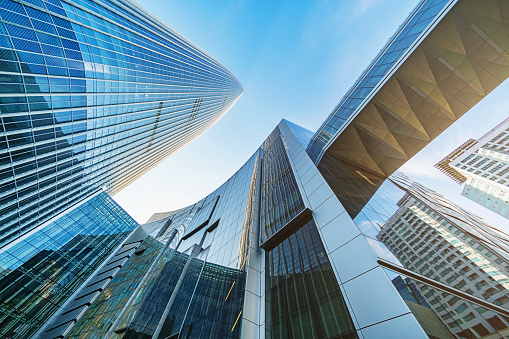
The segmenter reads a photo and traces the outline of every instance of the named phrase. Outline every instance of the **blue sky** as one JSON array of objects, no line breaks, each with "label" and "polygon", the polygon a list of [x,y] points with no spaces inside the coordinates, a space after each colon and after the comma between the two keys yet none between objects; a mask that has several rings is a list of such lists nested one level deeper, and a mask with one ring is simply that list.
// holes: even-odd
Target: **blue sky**
[{"label": "blue sky", "polygon": [[[143,223],[154,213],[173,210],[192,204],[213,191],[238,170],[265,139],[281,119],[285,118],[306,128],[315,131],[419,1],[415,0],[331,0],[315,1],[217,0],[211,1],[199,0],[138,0],[139,4],[169,26],[199,46],[228,68],[240,81],[244,88],[244,94],[230,111],[210,130],[175,154],[114,197],[138,222]],[[433,168],[435,163],[469,138],[478,138],[509,115],[509,84],[507,81],[456,123],[402,168],[408,175],[496,225],[509,228],[508,221],[462,197],[460,187]]]}]

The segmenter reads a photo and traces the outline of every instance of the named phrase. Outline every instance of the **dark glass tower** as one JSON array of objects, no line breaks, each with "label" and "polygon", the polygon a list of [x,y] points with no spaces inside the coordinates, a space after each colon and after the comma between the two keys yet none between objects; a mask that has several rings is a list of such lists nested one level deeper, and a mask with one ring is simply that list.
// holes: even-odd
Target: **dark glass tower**
[{"label": "dark glass tower", "polygon": [[506,336],[509,331],[509,235],[399,173],[382,183],[368,199],[362,186],[373,186],[376,178],[368,171],[341,169],[347,179],[356,173],[362,180],[341,182],[350,194],[358,192],[355,204],[343,206],[305,150],[313,133],[283,120],[242,168],[218,189],[198,203],[175,212],[156,214],[151,222],[141,226],[125,243],[133,254],[124,260],[112,258],[48,327],[42,336],[49,338],[148,338],[332,338],[479,338],[483,336]]},{"label": "dark glass tower", "polygon": [[224,67],[203,51],[129,1],[78,0],[74,1],[44,0],[19,1],[0,0],[0,9],[0,147],[0,246],[32,229],[102,187],[110,194],[116,193],[188,142],[202,133],[224,115],[244,91],[237,79]]}]

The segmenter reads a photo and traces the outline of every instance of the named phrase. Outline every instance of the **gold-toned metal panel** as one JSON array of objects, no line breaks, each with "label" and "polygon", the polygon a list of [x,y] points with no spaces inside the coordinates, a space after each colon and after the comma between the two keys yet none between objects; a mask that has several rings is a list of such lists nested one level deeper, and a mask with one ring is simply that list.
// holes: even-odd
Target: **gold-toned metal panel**
[{"label": "gold-toned metal panel", "polygon": [[388,177],[408,160],[505,80],[509,75],[509,1],[485,0],[460,0],[444,17],[364,107],[349,125],[340,134],[327,150],[327,154],[360,167],[382,177]]}]

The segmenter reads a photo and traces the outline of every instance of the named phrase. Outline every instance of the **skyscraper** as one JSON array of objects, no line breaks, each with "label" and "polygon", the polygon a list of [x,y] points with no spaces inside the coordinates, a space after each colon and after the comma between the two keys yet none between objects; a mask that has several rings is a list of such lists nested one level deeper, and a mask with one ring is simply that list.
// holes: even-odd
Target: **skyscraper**
[{"label": "skyscraper", "polygon": [[209,55],[130,1],[1,0],[0,6],[0,336],[25,339],[35,334],[66,302],[79,289],[138,225],[110,197],[206,130],[225,114],[244,91],[239,82],[228,70]]},{"label": "skyscraper", "polygon": [[27,233],[20,239],[5,246],[0,253],[0,336],[10,338],[28,338],[35,334],[81,285],[85,283],[90,275],[97,269],[138,225],[127,213],[103,191],[90,197],[61,217],[52,219],[34,231]]},{"label": "skyscraper", "polygon": [[156,213],[124,246],[134,246],[133,255],[117,267],[111,262],[94,276],[85,288],[46,327],[45,337],[188,338],[192,337],[243,338],[471,338],[507,336],[509,313],[505,289],[509,264],[508,235],[400,174],[390,175],[508,77],[509,69],[504,60],[508,52],[509,40],[504,5],[496,1],[463,0],[459,1],[429,1],[421,2],[319,130],[315,134],[284,119],[240,170],[219,188],[196,204],[172,213]]},{"label": "skyscraper", "polygon": [[[380,185],[375,193],[364,202],[362,208],[345,208],[305,151],[313,133],[283,120],[241,169],[219,188],[196,204],[173,212],[155,214],[148,223],[139,227],[118,252],[87,284],[48,326],[42,337],[91,338],[179,338],[206,337],[229,338],[249,337],[302,338],[394,338],[472,338],[506,336],[509,332],[509,300],[506,293],[509,280],[509,236],[430,190],[397,173]],[[373,175],[366,171],[354,170],[364,182],[351,181],[349,192],[373,185]]]},{"label": "skyscraper", "polygon": [[[338,107],[315,134],[286,121],[281,122],[244,166],[222,186],[196,204],[172,213],[159,213],[135,232],[105,267],[99,271],[46,328],[45,337],[168,337],[181,338],[201,336],[207,337],[346,338],[423,337],[450,338],[506,335],[509,313],[504,295],[505,275],[509,266],[507,235],[401,175],[387,179],[394,171],[505,79],[509,72],[502,59],[507,53],[509,38],[499,1],[422,1]],[[385,234],[404,223],[407,231],[389,242]],[[444,263],[431,261],[432,256],[445,256]]]},{"label": "skyscraper", "polygon": [[478,140],[471,139],[460,146],[434,166],[437,168],[457,183],[461,184],[465,183],[462,195],[479,204],[509,219],[509,117]]},{"label": "skyscraper", "polygon": [[[509,309],[508,289],[509,285],[509,267],[507,263],[509,252],[509,235],[489,225],[478,217],[462,209],[436,193],[398,174],[392,179],[405,193],[397,203],[398,209],[383,225],[377,237],[391,252],[397,258],[395,262],[419,274],[502,307]],[[498,331],[505,336],[509,334],[509,321],[506,317],[488,309],[479,312],[479,306],[454,294],[430,293],[430,288],[421,282],[415,282],[416,288],[428,304],[428,308],[434,311],[443,321],[451,333],[467,337],[481,337]]]},{"label": "skyscraper", "polygon": [[16,1],[2,0],[0,4],[0,110],[2,118],[0,148],[0,246],[27,232],[103,187],[110,194],[116,193],[214,124],[238,99],[243,90],[237,79],[213,58],[130,1],[106,1],[84,0],[71,1],[49,0]]},{"label": "skyscraper", "polygon": [[[316,134],[283,119],[238,172],[216,190],[195,204],[177,211],[155,214],[150,222],[137,228],[112,255],[55,314],[38,334],[43,338],[212,338],[471,338],[507,336],[509,313],[504,295],[509,260],[507,235],[400,174],[392,175],[398,168],[509,76],[509,68],[504,61],[509,51],[508,23],[504,3],[493,0],[471,0],[449,1],[428,0],[421,2],[361,78],[367,86],[355,87],[342,102],[350,108],[345,115],[336,109]],[[372,75],[378,60],[384,60]],[[398,235],[385,238],[392,230]]]}]

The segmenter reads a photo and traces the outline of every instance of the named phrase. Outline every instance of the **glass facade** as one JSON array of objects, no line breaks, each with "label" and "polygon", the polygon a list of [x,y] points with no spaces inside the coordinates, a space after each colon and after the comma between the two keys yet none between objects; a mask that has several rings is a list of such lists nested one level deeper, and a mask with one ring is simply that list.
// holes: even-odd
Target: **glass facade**
[{"label": "glass facade", "polygon": [[266,298],[267,302],[266,317],[272,338],[333,338],[356,339],[358,336],[330,262],[327,256],[314,222],[310,221],[300,229],[267,254],[267,260],[266,267],[268,272]]},{"label": "glass facade", "polygon": [[109,194],[114,194],[211,126],[234,104],[243,90],[237,79],[224,67],[203,51],[129,1],[79,0],[75,1],[43,0],[20,1],[0,0],[0,184],[0,246],[26,232],[105,185]]},{"label": "glass facade", "polygon": [[106,194],[102,192],[86,201],[63,216],[51,222],[0,252],[0,335],[11,338],[30,338],[86,280],[111,253],[138,225],[127,213]]},{"label": "glass facade", "polygon": [[263,145],[264,151],[262,166],[262,194],[261,217],[261,241],[263,242],[269,238],[278,231],[300,212],[304,209],[304,204],[298,188],[297,183],[284,147],[284,146],[278,126],[266,140]]},{"label": "glass facade", "polygon": [[[157,333],[158,339],[176,335],[185,338],[239,338],[241,330],[241,316],[244,305],[248,251],[250,244],[250,235],[254,214],[253,202],[257,184],[261,150],[258,150],[244,166],[230,179],[210,195],[195,204],[140,227],[149,234],[137,249],[135,254],[121,269],[71,331],[67,338],[150,338]],[[165,248],[165,244],[174,230],[178,232],[177,240]],[[56,322],[49,327],[58,327]],[[166,229],[167,221],[171,222]]]},{"label": "glass facade", "polygon": [[[306,207],[296,180],[286,149],[285,140],[281,134],[279,126],[269,136],[263,145],[264,152],[262,163],[260,225],[260,238],[261,244],[275,234],[291,227],[295,229],[288,236],[278,239],[276,247],[266,252],[266,306],[266,314],[267,328],[272,338],[357,338],[356,332],[334,274],[333,270],[313,221],[303,221],[298,225],[290,226],[291,221]],[[284,123],[292,132],[297,131],[294,135],[304,148],[308,131],[292,123],[284,121]]]},{"label": "glass facade", "polygon": [[414,11],[382,50],[349,91],[314,135],[309,145],[307,150],[311,158],[315,161],[320,157],[321,153],[325,146],[329,141],[345,123],[357,110],[357,109],[372,92],[375,87],[381,82],[393,67],[411,47],[433,22],[441,11],[452,1],[450,0],[425,0],[420,2]]},{"label": "glass facade", "polygon": [[[174,212],[155,214],[153,221],[139,227],[147,234],[136,251],[81,317],[77,317],[68,338],[238,338],[242,337],[301,338],[378,338],[399,333],[402,337],[451,339],[505,336],[509,333],[509,236],[399,173],[385,180],[351,164],[324,161],[317,167],[305,151],[307,131],[283,120],[241,169],[218,189],[194,205]],[[57,330],[66,326],[56,323],[50,326]],[[310,208],[313,214],[300,218]],[[269,247],[263,247],[270,241],[275,242]],[[179,233],[175,240],[169,235]]]},{"label": "glass facade", "polygon": [[[401,271],[385,270],[394,285],[429,336],[440,338],[478,338],[491,335],[505,337],[509,332],[509,316],[478,304],[472,299],[468,299],[468,294],[496,306],[509,309],[509,301],[507,294],[509,279],[509,236],[470,213],[463,210],[438,194],[410,180],[401,173],[397,173],[389,180],[385,181],[359,212],[355,212],[354,221],[376,255],[389,266],[402,267]],[[450,293],[449,288],[460,293]],[[366,180],[365,186],[372,185]]]},{"label": "glass facade", "polygon": [[[290,221],[306,208],[280,128],[276,128],[259,149],[236,174],[214,192],[196,204],[170,215],[158,214],[162,218],[140,227],[146,229],[156,227],[143,242],[133,258],[122,268],[71,331],[68,338],[150,338],[154,336],[160,338],[240,338],[249,332],[268,333],[275,337],[314,338],[330,337],[357,338],[357,332],[316,226],[312,220],[304,220],[289,234],[277,240],[272,249],[264,254],[260,252],[260,244],[280,230],[286,230]],[[179,242],[165,250],[164,241],[174,229],[179,229]],[[302,142],[310,132],[292,124]],[[267,318],[266,328],[262,330],[258,322]],[[162,232],[166,220],[171,220],[170,226]],[[164,256],[157,256],[162,251],[168,251]]]},{"label": "glass facade", "polygon": [[[397,114],[388,108],[381,114],[362,113],[365,121],[381,121],[395,128],[387,134],[387,129],[342,133],[343,143],[358,146],[349,150],[336,149],[321,155],[322,148],[357,110],[440,15],[454,1],[423,0],[316,134],[283,119],[242,168],[220,187],[195,204],[173,212],[158,213],[132,233],[119,250],[53,319],[41,336],[45,338],[322,338],[494,338],[509,337],[509,236],[401,174],[386,177],[414,151],[434,138],[423,125],[438,134],[434,119],[452,113],[432,104],[432,98],[406,91],[391,108],[412,97],[416,102]],[[71,3],[54,0],[38,5],[32,2],[8,2],[0,16],[6,31],[12,37],[9,19],[10,12],[22,17],[21,7],[36,36],[40,33],[30,15],[30,8],[49,15],[59,37],[63,28],[53,17],[71,23],[82,58],[87,98],[87,116],[87,146],[89,133],[88,121],[96,123],[113,117],[104,113],[106,108],[151,105],[148,125],[139,155],[151,164],[148,155],[172,148],[159,139],[166,135],[182,136],[181,131],[191,132],[222,114],[243,91],[234,77],[213,60],[131,4],[94,0]],[[427,64],[429,72],[440,70],[445,83],[461,87],[475,77],[487,79],[477,73],[457,83],[457,72],[440,59],[451,50],[441,45],[455,39],[465,46],[484,46],[498,42],[506,25],[494,19],[494,32],[480,44],[474,24],[485,21],[464,20],[478,9],[466,0],[458,10],[447,14],[432,42],[410,57]],[[109,82],[132,84],[135,101],[97,104],[97,110],[88,110],[89,77],[92,90]],[[121,119],[134,116],[123,112],[113,126],[91,125],[93,133],[113,128],[121,143],[126,134],[138,143],[138,134],[129,134],[137,126]],[[154,64],[160,64],[158,58],[171,64],[147,79],[142,79]],[[94,181],[115,191],[124,185],[104,178]],[[500,2],[492,1],[489,12],[493,18],[504,11]],[[405,91],[412,86],[397,78],[387,92],[394,88]],[[408,127],[408,110],[423,113],[414,119],[416,126]],[[104,51],[116,45],[127,48],[112,56]],[[76,124],[74,120],[61,126],[54,123],[54,133]],[[15,54],[23,77],[23,89],[29,84],[24,78],[21,57]],[[118,167],[118,161],[104,156],[103,161]],[[374,166],[363,167],[362,159],[373,160]],[[385,152],[363,154],[367,147]],[[157,96],[169,95],[171,106]],[[164,125],[172,132],[167,135],[158,129]],[[403,143],[408,138],[420,139],[419,143]],[[110,152],[109,143],[95,146]],[[59,3],[64,14],[53,13]],[[145,162],[137,173],[141,173],[150,166]],[[441,40],[443,29],[452,36]],[[10,38],[16,53],[19,43]],[[201,115],[209,106],[210,118]],[[430,105],[439,111],[428,115]],[[472,103],[478,102],[480,96],[470,97]],[[134,68],[121,73],[131,62]],[[478,59],[466,54],[462,60]],[[499,53],[484,53],[488,59]],[[103,97],[93,91],[92,98]],[[50,67],[45,63],[48,79]],[[117,55],[128,55],[121,61]],[[380,139],[371,137],[380,132]]]}]

